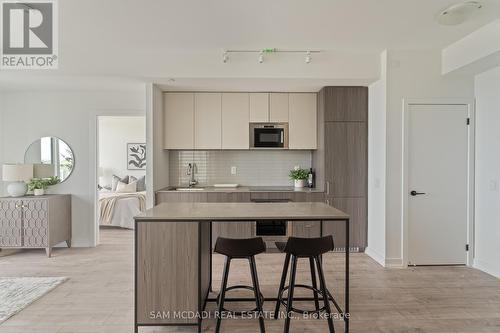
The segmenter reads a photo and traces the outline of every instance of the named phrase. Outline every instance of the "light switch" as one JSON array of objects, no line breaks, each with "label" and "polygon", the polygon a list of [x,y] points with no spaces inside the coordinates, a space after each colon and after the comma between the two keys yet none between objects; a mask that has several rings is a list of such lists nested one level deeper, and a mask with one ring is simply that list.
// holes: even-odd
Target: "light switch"
[{"label": "light switch", "polygon": [[231,166],[231,175],[236,175],[237,173],[237,167],[235,166]]}]

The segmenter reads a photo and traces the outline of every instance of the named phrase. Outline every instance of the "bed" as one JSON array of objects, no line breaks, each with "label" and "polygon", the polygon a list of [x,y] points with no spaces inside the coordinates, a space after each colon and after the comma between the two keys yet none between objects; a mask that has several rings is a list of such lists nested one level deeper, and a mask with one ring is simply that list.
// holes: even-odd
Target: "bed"
[{"label": "bed", "polygon": [[146,192],[122,193],[118,193],[104,189],[99,192],[98,208],[99,210],[99,224],[102,226],[112,226],[130,229],[134,229],[134,219],[133,217],[145,210]]}]

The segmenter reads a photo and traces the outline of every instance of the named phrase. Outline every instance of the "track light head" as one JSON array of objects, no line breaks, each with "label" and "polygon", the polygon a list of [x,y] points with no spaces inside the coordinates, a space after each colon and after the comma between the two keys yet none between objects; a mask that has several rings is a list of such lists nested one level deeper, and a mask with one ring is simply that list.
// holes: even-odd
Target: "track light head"
[{"label": "track light head", "polygon": [[258,61],[260,62],[258,63],[263,63],[264,61],[264,55],[263,51],[260,51]]},{"label": "track light head", "polygon": [[224,50],[223,57],[223,63],[227,63],[229,59],[228,53],[225,51]]},{"label": "track light head", "polygon": [[308,64],[311,62],[311,52],[309,51],[307,51],[305,59],[305,63]]}]

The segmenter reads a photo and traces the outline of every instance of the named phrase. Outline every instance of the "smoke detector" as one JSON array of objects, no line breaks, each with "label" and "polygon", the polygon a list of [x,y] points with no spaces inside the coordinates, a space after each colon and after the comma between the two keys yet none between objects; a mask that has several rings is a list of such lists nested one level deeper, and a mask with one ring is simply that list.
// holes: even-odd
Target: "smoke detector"
[{"label": "smoke detector", "polygon": [[445,25],[457,25],[463,23],[483,7],[483,5],[478,1],[464,1],[466,2],[459,3],[452,5],[440,12],[437,18],[438,23]]}]

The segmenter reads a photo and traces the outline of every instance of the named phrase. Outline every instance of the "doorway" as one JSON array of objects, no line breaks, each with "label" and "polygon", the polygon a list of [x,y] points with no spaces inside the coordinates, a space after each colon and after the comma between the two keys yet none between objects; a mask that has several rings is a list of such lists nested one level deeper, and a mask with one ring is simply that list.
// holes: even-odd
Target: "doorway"
[{"label": "doorway", "polygon": [[[146,123],[145,116],[127,115],[98,115],[96,125],[96,148],[97,192],[95,204],[98,243],[107,242],[122,242],[121,234],[125,240],[134,227],[134,216],[140,214],[145,208],[146,197],[145,186],[146,164]],[[106,237],[101,237],[105,233]]]},{"label": "doorway", "polygon": [[407,103],[405,111],[405,140],[404,191],[403,196],[405,204],[403,223],[406,258],[407,265],[464,265],[470,262],[468,256],[469,246],[471,242],[471,213],[472,163],[471,109],[470,104],[457,104]]}]

